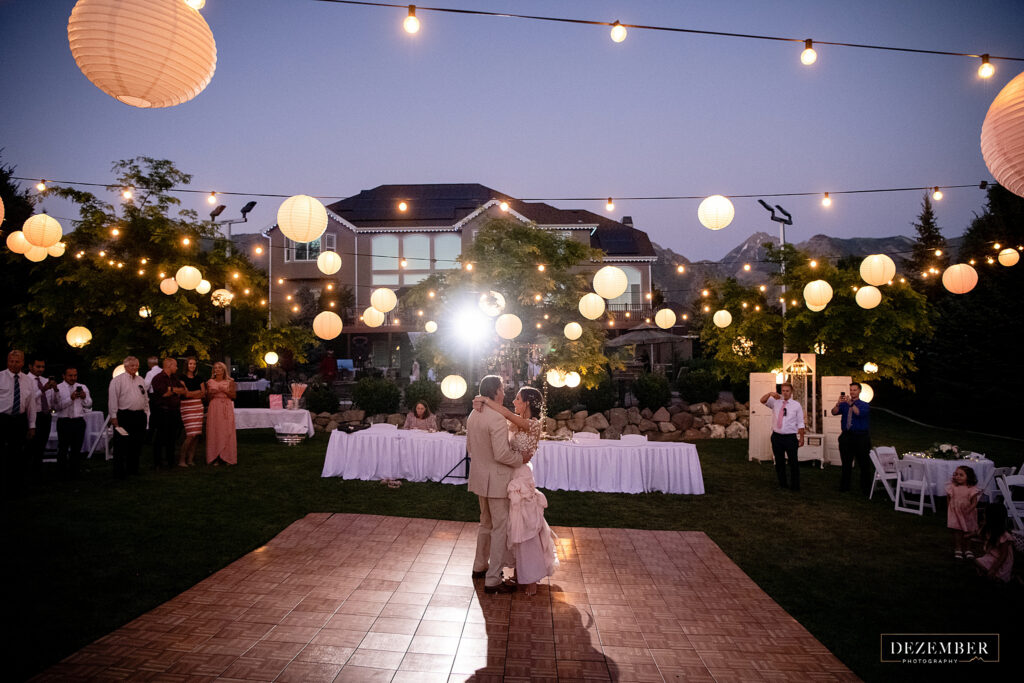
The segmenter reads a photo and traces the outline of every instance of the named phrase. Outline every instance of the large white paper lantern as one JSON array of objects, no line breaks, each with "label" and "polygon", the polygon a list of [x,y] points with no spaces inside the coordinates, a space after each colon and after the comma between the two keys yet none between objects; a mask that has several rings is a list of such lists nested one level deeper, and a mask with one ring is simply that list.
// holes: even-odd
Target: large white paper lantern
[{"label": "large white paper lantern", "polygon": [[268,351],[264,357],[264,362],[269,366],[277,364],[279,360],[279,356],[276,352],[272,351]]},{"label": "large white paper lantern", "polygon": [[203,280],[201,272],[193,266],[186,265],[178,269],[175,275],[174,279],[181,288],[187,290],[195,290]]},{"label": "large white paper lantern", "polygon": [[166,278],[160,282],[160,291],[166,295],[174,295],[180,287],[174,278]]},{"label": "large white paper lantern", "polygon": [[436,332],[438,328],[437,322],[431,320],[426,322],[424,326],[424,329],[427,333],[432,334]]},{"label": "large white paper lantern", "polygon": [[558,369],[551,369],[546,373],[545,377],[548,384],[553,387],[558,388],[565,386],[566,380],[566,374]]},{"label": "large white paper lantern", "polygon": [[1024,71],[1010,81],[999,93],[993,101],[986,115],[982,126],[980,139],[982,155],[988,168],[997,182],[1015,194],[1024,197]]},{"label": "large white paper lantern", "polygon": [[48,250],[44,248],[31,245],[24,255],[29,261],[36,262],[41,262],[48,256]]},{"label": "large white paper lantern", "polygon": [[443,395],[450,399],[458,399],[465,395],[468,387],[465,379],[458,375],[448,375],[441,381],[441,390]]},{"label": "large white paper lantern", "polygon": [[808,303],[806,306],[808,309],[814,312],[818,312],[822,311],[826,308],[827,304],[818,306],[813,305]]},{"label": "large white paper lantern", "polygon": [[501,314],[507,304],[505,298],[501,293],[494,291],[489,291],[480,295],[478,302],[478,306],[482,312],[491,317],[495,317]]},{"label": "large white paper lantern", "polygon": [[223,308],[231,305],[234,295],[230,290],[223,288],[214,290],[211,295],[211,301],[214,306]]},{"label": "large white paper lantern", "polygon": [[573,371],[566,374],[565,379],[565,386],[572,388],[578,387],[581,381],[581,375],[577,372]]},{"label": "large white paper lantern", "polygon": [[59,222],[46,214],[36,214],[27,219],[23,225],[22,232],[28,243],[33,246],[41,247],[45,249],[59,242],[63,234],[62,227]]},{"label": "large white paper lantern", "polygon": [[1001,265],[1009,267],[1015,265],[1019,260],[1019,254],[1017,250],[1012,248],[1005,248],[998,253],[998,260]]},{"label": "large white paper lantern", "polygon": [[371,306],[364,310],[362,317],[364,324],[369,327],[378,327],[382,325],[386,318],[385,314]]},{"label": "large white paper lantern", "polygon": [[327,210],[320,201],[313,197],[305,195],[295,195],[285,200],[279,208],[277,215],[278,226],[283,234],[294,242],[305,243],[319,239],[326,229],[328,222]]},{"label": "large white paper lantern", "polygon": [[873,286],[868,285],[859,288],[856,293],[855,298],[856,302],[861,308],[868,309],[873,309],[881,303],[882,297],[880,290]]},{"label": "large white paper lantern", "polygon": [[571,322],[566,324],[563,331],[566,338],[572,341],[578,340],[582,336],[583,330],[582,326],[576,322]]},{"label": "large white paper lantern", "polygon": [[827,281],[818,279],[808,283],[804,288],[803,295],[805,300],[808,305],[819,306],[826,306],[833,297],[833,289]]},{"label": "large white paper lantern", "polygon": [[506,313],[498,317],[495,322],[495,330],[500,337],[507,340],[511,340],[517,337],[521,333],[523,325],[521,320],[515,314]]},{"label": "large white paper lantern", "polygon": [[719,230],[728,226],[732,221],[735,215],[735,210],[731,200],[721,195],[712,195],[702,201],[698,209],[698,218],[702,225],[711,230]]},{"label": "large white paper lantern", "polygon": [[729,326],[733,320],[730,312],[724,309],[716,312],[713,317],[713,323],[718,327],[723,329]]},{"label": "large white paper lantern", "polygon": [[120,364],[116,366],[112,372],[112,378],[115,378],[120,375],[126,372],[124,364]]},{"label": "large white paper lantern", "polygon": [[85,346],[91,341],[92,337],[90,330],[83,326],[74,326],[67,331],[66,336],[66,340],[69,345],[75,348],[81,348]]},{"label": "large white paper lantern", "polygon": [[3,221],[5,216],[5,207],[1,197],[0,200],[0,223],[1,225]]},{"label": "large white paper lantern", "polygon": [[52,257],[57,258],[62,257],[66,250],[66,244],[63,242],[58,242],[47,249],[47,254]]},{"label": "large white paper lantern", "polygon": [[882,286],[892,280],[896,273],[896,267],[894,261],[888,256],[884,254],[873,254],[865,258],[862,262],[860,268],[860,274],[863,280],[868,284],[874,286]]},{"label": "large white paper lantern", "polygon": [[210,292],[212,288],[211,284],[208,280],[202,279],[196,287],[195,291],[200,294],[206,294]]},{"label": "large white paper lantern", "polygon": [[614,299],[622,295],[629,286],[628,277],[622,269],[615,266],[604,266],[596,272],[593,278],[593,287],[595,292],[605,299]]},{"label": "large white paper lantern", "polygon": [[315,316],[313,323],[313,330],[315,335],[320,338],[326,340],[330,340],[335,338],[341,334],[343,327],[342,319],[335,313],[331,311],[323,311]]},{"label": "large white paper lantern", "polygon": [[978,277],[976,270],[971,266],[967,264],[955,264],[947,268],[942,275],[942,282],[945,288],[952,293],[957,294],[963,294],[972,290],[977,285]]},{"label": "large white paper lantern", "polygon": [[605,312],[605,302],[603,298],[595,293],[587,293],[579,300],[579,312],[586,318],[592,320],[599,318]]},{"label": "large white paper lantern", "polygon": [[879,368],[877,364],[869,361],[870,362],[865,363],[863,367],[864,372],[872,374],[877,373]]},{"label": "large white paper lantern", "polygon": [[187,102],[197,96],[211,82],[216,66],[216,46],[212,32],[201,14],[181,0],[79,0],[72,11],[68,25],[68,39],[73,57],[84,75],[97,87],[125,104],[142,108],[167,107]]},{"label": "large white paper lantern", "polygon": [[138,315],[143,318],[148,318],[152,316],[152,309],[148,306],[142,305],[138,311]]},{"label": "large white paper lantern", "polygon": [[397,296],[395,292],[389,288],[378,288],[373,291],[370,298],[371,306],[382,313],[386,313],[394,309],[397,304]]},{"label": "large white paper lantern", "polygon": [[342,259],[336,252],[330,251],[325,251],[320,253],[317,259],[317,265],[320,271],[327,275],[332,275],[338,272],[342,265]]},{"label": "large white paper lantern", "polygon": [[656,312],[654,319],[655,324],[662,329],[669,329],[675,325],[677,321],[677,317],[673,310],[667,308],[663,308]]},{"label": "large white paper lantern", "polygon": [[14,231],[9,234],[6,239],[6,244],[9,250],[17,254],[25,254],[33,245],[30,244],[25,237],[23,231]]},{"label": "large white paper lantern", "polygon": [[859,398],[865,402],[870,403],[874,396],[874,392],[871,386],[866,383],[861,382],[861,389]]}]

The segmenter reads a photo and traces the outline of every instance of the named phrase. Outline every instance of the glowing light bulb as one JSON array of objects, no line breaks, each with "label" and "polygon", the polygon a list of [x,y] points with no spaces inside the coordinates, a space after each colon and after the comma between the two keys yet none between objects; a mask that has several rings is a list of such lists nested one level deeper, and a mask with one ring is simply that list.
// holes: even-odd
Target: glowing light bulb
[{"label": "glowing light bulb", "polygon": [[811,260],[809,264],[811,268],[816,268],[817,266],[818,265],[816,260]]},{"label": "glowing light bulb", "polygon": [[298,305],[294,305],[291,310],[296,313],[299,312],[300,309]]},{"label": "glowing light bulb", "polygon": [[148,261],[148,259],[144,258],[140,260],[140,264],[142,265],[146,265]]},{"label": "glowing light bulb", "polygon": [[766,286],[764,285],[760,285],[759,287],[759,291],[764,292],[766,291]]},{"label": "glowing light bulb", "polygon": [[115,237],[119,236],[120,232],[118,228],[112,228],[110,232],[111,236]]},{"label": "glowing light bulb", "polygon": [[263,252],[263,248],[260,246],[256,246],[254,250],[257,255],[261,255]]},{"label": "glowing light bulb", "polygon": [[747,264],[744,264],[743,269],[743,270],[748,272],[751,270],[751,266],[748,262]]},{"label": "glowing light bulb", "polygon": [[336,304],[332,301],[333,302],[329,302],[329,307],[334,308]]},{"label": "glowing light bulb", "polygon": [[534,296],[534,300],[538,302],[540,302],[542,298],[543,297],[539,294],[537,294]]},{"label": "glowing light bulb", "polygon": [[936,186],[933,190],[932,198],[937,201],[940,201],[944,196],[941,190]]},{"label": "glowing light bulb", "polygon": [[701,295],[704,297],[708,297],[710,294],[709,290],[705,289],[703,291],[702,289]]},{"label": "glowing light bulb", "polygon": [[124,200],[130,200],[134,197],[131,188],[125,188],[122,192],[122,196]]},{"label": "glowing light bulb", "polygon": [[189,246],[191,242],[189,238],[185,236],[182,240],[183,247],[184,246]]},{"label": "glowing light bulb", "polygon": [[509,205],[507,201],[502,201],[499,206],[501,211],[505,212],[509,211]]},{"label": "glowing light bulb", "polygon": [[938,256],[942,256],[943,253],[941,249],[936,249],[934,252],[935,256],[940,257]]},{"label": "glowing light bulb", "polygon": [[472,271],[473,269],[473,265],[472,263],[468,263],[465,265],[465,269],[468,271]]},{"label": "glowing light bulb", "polygon": [[434,298],[436,295],[435,291],[432,290],[428,292],[428,297],[430,298]]},{"label": "glowing light bulb", "polygon": [[251,294],[250,293],[250,289],[248,288],[246,288],[243,290],[245,295]]},{"label": "glowing light bulb", "polygon": [[43,192],[47,190],[46,182],[45,180],[41,180],[36,186],[36,188],[39,192]]},{"label": "glowing light bulb", "polygon": [[408,204],[404,201],[400,201],[397,207],[400,212],[406,212],[408,208]]},{"label": "glowing light bulb", "polygon": [[681,274],[685,273],[685,266],[681,265],[678,265],[676,271],[677,269],[677,273]]},{"label": "glowing light bulb", "polygon": [[609,197],[606,203],[606,211],[611,212],[615,211],[615,205],[612,197]]},{"label": "glowing light bulb", "polygon": [[823,207],[831,207],[832,201],[830,197],[828,192],[825,192],[821,203]]},{"label": "glowing light bulb", "polygon": [[545,266],[544,264],[540,264],[537,266],[537,270],[541,272],[544,272],[545,270]]},{"label": "glowing light bulb", "polygon": [[989,61],[989,54],[982,54],[982,63],[979,67],[978,72],[979,77],[987,79],[991,77],[995,72],[995,68]]},{"label": "glowing light bulb", "polygon": [[1001,244],[999,243],[995,243],[992,247],[996,250],[1000,250],[1001,248]]},{"label": "glowing light bulb", "polygon": [[627,35],[627,31],[626,27],[622,26],[619,21],[615,21],[610,32],[611,39],[616,43],[620,43],[624,41]]},{"label": "glowing light bulb", "polygon": [[409,265],[408,264],[407,260],[403,258],[400,262],[400,268],[405,268]]},{"label": "glowing light bulb", "polygon": [[278,278],[277,282],[279,285],[284,284],[284,278]]},{"label": "glowing light bulb", "polygon": [[805,39],[805,48],[802,52],[800,57],[801,63],[807,66],[814,64],[817,58],[817,54],[813,47],[813,41],[810,39]]},{"label": "glowing light bulb", "polygon": [[104,257],[106,254],[106,252],[102,250],[99,252],[99,256],[102,257]]},{"label": "glowing light bulb", "polygon": [[207,199],[207,202],[212,205],[212,204],[216,204],[217,200],[217,197],[215,192],[211,192]]},{"label": "glowing light bulb", "polygon": [[332,283],[330,283],[326,285],[326,288],[328,291],[333,290],[334,286]]},{"label": "glowing light bulb", "polygon": [[420,28],[420,23],[416,15],[416,9],[415,5],[409,5],[409,12],[403,23],[403,27],[406,32],[410,34],[414,34],[418,32]]}]

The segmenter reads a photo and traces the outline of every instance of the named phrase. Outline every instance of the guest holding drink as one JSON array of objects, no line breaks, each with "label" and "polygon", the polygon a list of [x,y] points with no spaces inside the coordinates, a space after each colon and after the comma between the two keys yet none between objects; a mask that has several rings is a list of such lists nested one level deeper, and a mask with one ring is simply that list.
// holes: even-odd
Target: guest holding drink
[{"label": "guest holding drink", "polygon": [[191,356],[186,359],[186,372],[182,378],[186,391],[181,398],[180,412],[186,436],[182,445],[178,462],[178,467],[188,467],[194,465],[195,452],[203,426],[203,399],[205,395],[204,383],[198,376],[198,362],[196,358]]},{"label": "guest holding drink", "polygon": [[236,396],[236,386],[234,381],[228,374],[226,366],[223,362],[217,362],[213,366],[211,379],[206,382],[206,394],[209,399],[207,422],[206,460],[208,464],[218,464],[222,462],[231,465],[237,464],[237,445],[233,402]]},{"label": "guest holding drink", "polygon": [[412,429],[428,431],[438,431],[436,415],[432,414],[427,404],[423,401],[418,401],[415,405],[413,411],[409,412],[403,424],[403,429]]}]

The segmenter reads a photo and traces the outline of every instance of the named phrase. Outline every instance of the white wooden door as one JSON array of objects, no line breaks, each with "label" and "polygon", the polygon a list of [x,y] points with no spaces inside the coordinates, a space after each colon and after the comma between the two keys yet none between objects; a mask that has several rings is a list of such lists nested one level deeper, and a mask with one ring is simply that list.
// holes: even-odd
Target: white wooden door
[{"label": "white wooden door", "polygon": [[775,373],[751,373],[749,381],[750,387],[750,420],[748,448],[748,460],[765,460],[772,461],[773,457],[770,443],[772,410],[760,402],[760,398],[765,394],[777,390]]},{"label": "white wooden door", "polygon": [[836,403],[842,391],[848,393],[851,380],[850,376],[826,376],[821,378],[823,415],[821,421],[825,438],[824,451],[825,462],[836,465],[841,464],[838,445],[838,438],[841,431],[841,417],[831,415],[831,410]]}]

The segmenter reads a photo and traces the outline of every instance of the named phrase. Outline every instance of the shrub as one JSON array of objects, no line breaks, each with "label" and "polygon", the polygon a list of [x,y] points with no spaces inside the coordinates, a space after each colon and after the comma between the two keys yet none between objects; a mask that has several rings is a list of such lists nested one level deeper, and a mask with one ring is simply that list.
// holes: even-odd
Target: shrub
[{"label": "shrub", "polygon": [[411,411],[418,402],[423,401],[428,407],[432,413],[435,413],[442,399],[442,394],[439,384],[428,379],[424,378],[411,383],[406,387],[404,395],[404,402],[406,407]]},{"label": "shrub", "polygon": [[565,410],[571,410],[579,401],[579,392],[578,388],[561,387],[559,388],[549,387],[547,391],[545,415],[549,417],[554,417],[554,415]]},{"label": "shrub", "polygon": [[739,402],[745,403],[749,401],[750,388],[748,380],[743,382],[733,382],[731,386],[731,391],[735,400]]},{"label": "shrub", "polygon": [[616,405],[618,397],[617,391],[610,377],[606,374],[601,381],[596,387],[590,388],[581,388],[580,393],[580,400],[585,406],[588,412],[592,414],[610,409]]},{"label": "shrub", "polygon": [[306,400],[306,405],[307,409],[314,413],[334,413],[338,411],[339,404],[338,399],[329,385],[323,384],[313,384],[307,388],[303,395]]},{"label": "shrub", "polygon": [[711,371],[704,369],[691,369],[680,376],[677,386],[681,396],[684,400],[691,403],[704,402],[712,402],[718,399],[720,381]]},{"label": "shrub", "polygon": [[667,378],[660,374],[644,373],[636,380],[632,391],[637,397],[640,409],[650,408],[654,410],[668,405],[671,399],[671,389]]},{"label": "shrub", "polygon": [[352,394],[354,404],[365,411],[369,415],[397,412],[401,401],[401,392],[396,384],[383,378],[365,377],[357,382],[353,388]]}]

